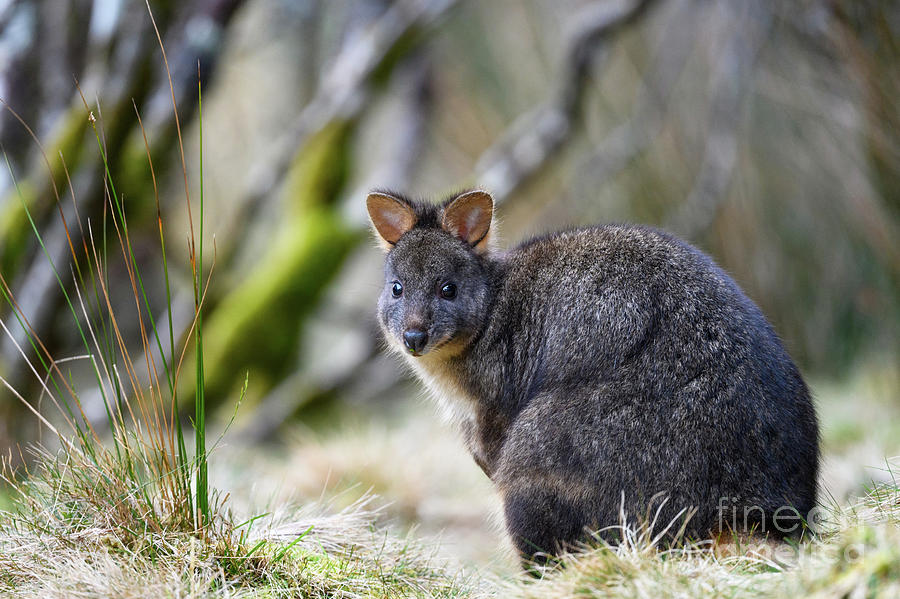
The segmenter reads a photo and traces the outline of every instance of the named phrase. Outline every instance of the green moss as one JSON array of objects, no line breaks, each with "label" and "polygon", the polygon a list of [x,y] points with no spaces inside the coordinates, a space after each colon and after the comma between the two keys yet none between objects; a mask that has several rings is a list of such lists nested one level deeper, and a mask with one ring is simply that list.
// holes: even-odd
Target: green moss
[{"label": "green moss", "polygon": [[84,140],[90,124],[89,117],[82,106],[78,105],[70,109],[57,136],[47,147],[47,154],[51,164],[53,178],[63,191],[67,185],[63,163],[59,158],[60,153],[65,160],[65,165],[72,173],[72,168],[81,161],[85,147]]},{"label": "green moss", "polygon": [[306,211],[318,207],[332,205],[336,200],[350,173],[350,143],[354,121],[334,121],[308,141],[305,147],[295,158],[285,181],[285,190],[288,200],[288,212],[286,216],[291,220],[302,219]]},{"label": "green moss", "polygon": [[0,249],[0,271],[9,282],[15,274],[28,247],[35,242],[23,203],[30,207],[36,204],[36,193],[29,181],[24,181],[19,184],[20,198],[14,188],[11,194],[0,202],[0,238],[2,242]]},{"label": "green moss", "polygon": [[[123,143],[121,151],[114,161],[116,168],[114,176],[120,196],[126,203],[129,226],[134,230],[143,230],[148,222],[155,222],[156,206],[151,169],[140,128],[131,131],[128,137]],[[169,164],[172,152],[175,147],[165,135],[162,144],[157,138],[151,148],[153,163],[158,178],[161,170]]]},{"label": "green moss", "polygon": [[[269,381],[277,380],[294,364],[303,324],[349,253],[363,238],[363,232],[344,223],[334,206],[349,172],[349,146],[353,122],[335,122],[310,139],[295,159],[285,183],[288,206],[281,230],[274,235],[270,249],[260,260],[258,268],[237,287],[227,294],[204,321],[204,337],[207,401],[212,405],[220,403],[242,384],[247,370],[255,374],[251,384],[253,396],[265,393]],[[182,377],[182,399],[189,402],[194,392],[192,377]],[[192,372],[189,363],[182,372]]]},{"label": "green moss", "polygon": [[14,173],[18,181],[19,191],[14,188],[0,202],[0,237],[2,241],[2,251],[0,257],[0,268],[8,281],[14,277],[28,248],[35,242],[26,211],[26,207],[38,223],[55,203],[56,197],[50,182],[54,182],[61,198],[69,192],[63,161],[72,173],[83,153],[85,134],[89,125],[88,117],[83,108],[72,108],[63,120],[55,138],[44,146],[50,166],[50,179],[48,179],[46,166],[41,160],[36,172],[23,179],[20,173]]},{"label": "green moss", "polygon": [[297,227],[281,234],[270,252],[262,258],[259,268],[221,302],[205,324],[205,355],[208,401],[217,402],[231,390],[236,380],[243,380],[243,372],[250,369],[270,374],[273,379],[292,364],[303,322],[339,268],[350,249],[359,242],[361,235],[350,229],[328,210],[322,209],[309,213]]}]

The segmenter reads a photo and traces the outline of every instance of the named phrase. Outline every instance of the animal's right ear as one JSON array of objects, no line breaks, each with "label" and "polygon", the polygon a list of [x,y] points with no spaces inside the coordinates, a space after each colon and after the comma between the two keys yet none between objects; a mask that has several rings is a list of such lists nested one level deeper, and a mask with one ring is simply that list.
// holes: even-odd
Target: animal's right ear
[{"label": "animal's right ear", "polygon": [[479,252],[483,252],[487,250],[490,244],[489,238],[491,230],[493,210],[493,200],[489,193],[481,190],[473,190],[459,195],[447,203],[443,209],[442,224],[443,229],[461,239]]},{"label": "animal's right ear", "polygon": [[373,227],[377,233],[382,246],[386,251],[391,249],[401,236],[412,228],[416,222],[416,216],[411,205],[401,199],[382,192],[371,192],[367,198],[367,209]]}]

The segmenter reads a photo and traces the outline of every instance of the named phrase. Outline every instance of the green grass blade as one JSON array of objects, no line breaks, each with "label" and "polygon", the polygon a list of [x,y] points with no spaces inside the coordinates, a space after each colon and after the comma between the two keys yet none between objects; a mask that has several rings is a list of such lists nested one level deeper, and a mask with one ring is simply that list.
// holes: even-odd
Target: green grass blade
[{"label": "green grass blade", "polygon": [[195,451],[197,465],[196,503],[202,518],[202,525],[206,525],[210,522],[208,487],[208,470],[205,433],[205,382],[203,356],[202,313],[202,296],[204,203],[203,172],[202,94],[198,62],[198,110],[199,132],[199,154],[200,202],[198,255],[195,272],[194,285],[196,320],[195,334],[196,348],[196,387],[195,410]]}]

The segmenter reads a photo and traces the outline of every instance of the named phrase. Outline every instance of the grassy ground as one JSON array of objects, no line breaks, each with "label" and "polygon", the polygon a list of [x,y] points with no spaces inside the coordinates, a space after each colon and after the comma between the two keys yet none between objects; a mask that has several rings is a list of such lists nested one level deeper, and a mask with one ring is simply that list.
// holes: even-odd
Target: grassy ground
[{"label": "grassy ground", "polygon": [[[211,455],[211,480],[229,496],[214,496],[217,518],[205,534],[165,525],[166,495],[152,485],[115,494],[108,484],[111,472],[88,467],[73,456],[43,457],[43,468],[32,472],[14,511],[0,514],[0,595],[20,597],[528,597],[900,597],[900,463],[883,456],[899,454],[900,406],[889,395],[896,387],[896,371],[874,366],[841,383],[815,384],[823,426],[826,531],[800,546],[772,545],[662,549],[635,530],[620,547],[596,546],[569,557],[538,580],[523,577],[499,525],[497,501],[488,483],[427,404],[402,401],[344,415],[328,434],[296,430],[284,444],[252,449],[226,445]],[[135,494],[146,491],[152,499],[154,518],[144,518]]]},{"label": "grassy ground", "polygon": [[[251,555],[236,555],[223,545],[209,545],[189,535],[163,535],[148,541],[148,546],[137,548],[121,543],[114,533],[101,529],[77,533],[32,534],[5,530],[0,537],[0,590],[5,596],[26,597],[270,597],[376,597],[411,596],[448,597],[473,596],[474,583],[436,563],[427,551],[401,539],[382,534],[370,527],[365,512],[301,520],[270,530]],[[295,545],[294,540],[312,525],[318,530],[307,534]]]},{"label": "grassy ground", "polygon": [[517,597],[537,598],[576,597],[765,597],[774,596],[849,597],[900,597],[900,488],[894,483],[873,488],[861,501],[829,510],[826,533],[799,546],[758,545],[716,552],[705,546],[661,550],[638,531],[630,531],[624,544],[614,547],[600,545],[566,559],[537,581],[512,573],[500,574],[489,566],[463,568],[438,554],[431,543],[375,525],[380,515],[359,502],[337,512],[315,507],[263,515],[253,523],[226,528],[206,538],[184,533],[137,531],[81,508],[93,498],[72,496],[64,485],[28,490],[31,498],[17,515],[5,514],[0,519],[0,595],[15,597]]}]

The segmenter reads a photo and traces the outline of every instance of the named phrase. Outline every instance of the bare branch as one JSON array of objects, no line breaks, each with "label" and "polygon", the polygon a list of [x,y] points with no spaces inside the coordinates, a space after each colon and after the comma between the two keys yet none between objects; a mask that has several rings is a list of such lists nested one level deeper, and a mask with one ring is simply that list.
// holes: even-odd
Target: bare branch
[{"label": "bare branch", "polygon": [[591,69],[602,45],[644,14],[655,0],[623,0],[592,5],[578,16],[577,21],[583,24],[573,37],[563,74],[548,103],[522,116],[513,123],[499,141],[482,155],[476,167],[476,181],[491,191],[498,204],[504,202],[514,191],[542,168],[562,145],[573,135],[576,122],[580,117]]},{"label": "bare branch", "polygon": [[658,137],[663,125],[671,94],[681,74],[695,44],[695,39],[690,26],[697,16],[690,6],[699,0],[683,0],[682,5],[673,11],[676,20],[668,23],[657,47],[652,63],[644,77],[631,114],[626,121],[616,126],[598,145],[592,156],[583,164],[579,166],[579,171],[588,174],[591,181],[604,183],[623,169]]},{"label": "bare branch", "polygon": [[418,29],[430,27],[452,7],[458,0],[409,0],[395,3],[382,15],[347,43],[331,65],[326,68],[317,93],[296,119],[272,145],[271,154],[256,163],[245,194],[244,211],[251,210],[271,194],[284,178],[295,155],[310,137],[337,119],[350,119],[362,110],[368,87],[374,74],[383,66],[396,48]]}]

